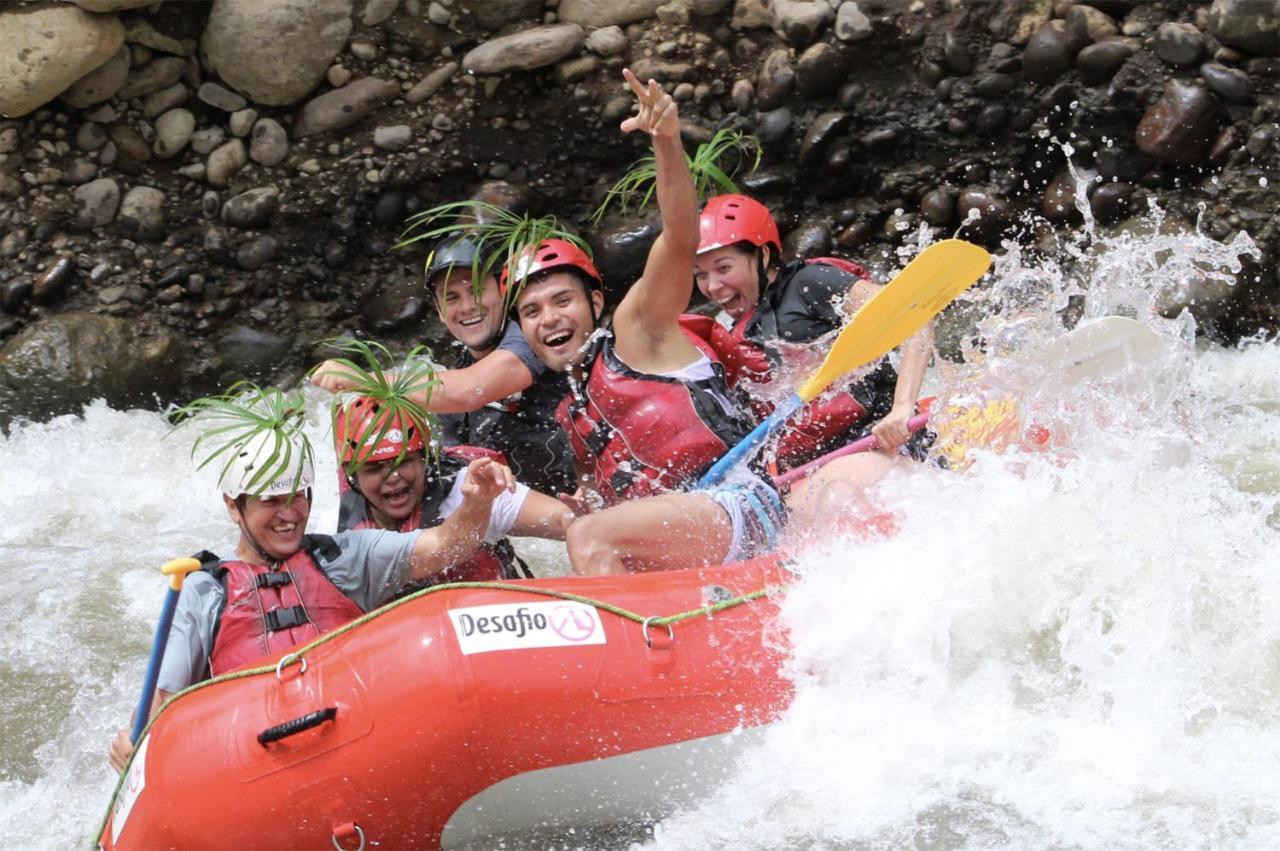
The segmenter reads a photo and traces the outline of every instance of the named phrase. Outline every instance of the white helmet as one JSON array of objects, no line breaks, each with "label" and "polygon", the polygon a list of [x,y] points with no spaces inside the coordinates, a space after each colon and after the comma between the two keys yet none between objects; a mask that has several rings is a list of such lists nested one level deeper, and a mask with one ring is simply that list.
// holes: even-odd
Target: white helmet
[{"label": "white helmet", "polygon": [[277,429],[266,429],[255,434],[233,448],[234,455],[223,471],[220,481],[221,492],[233,499],[243,494],[259,497],[283,495],[304,491],[312,486],[314,476],[311,444],[300,431],[291,434]]}]

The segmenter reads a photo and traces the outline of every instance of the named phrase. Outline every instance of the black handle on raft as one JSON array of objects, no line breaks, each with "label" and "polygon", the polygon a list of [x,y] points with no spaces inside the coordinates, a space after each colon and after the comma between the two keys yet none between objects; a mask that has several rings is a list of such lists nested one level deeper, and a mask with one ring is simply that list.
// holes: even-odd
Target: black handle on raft
[{"label": "black handle on raft", "polygon": [[297,718],[269,728],[258,734],[257,739],[260,745],[264,747],[268,744],[317,726],[335,718],[337,713],[337,707],[333,706],[312,712]]}]

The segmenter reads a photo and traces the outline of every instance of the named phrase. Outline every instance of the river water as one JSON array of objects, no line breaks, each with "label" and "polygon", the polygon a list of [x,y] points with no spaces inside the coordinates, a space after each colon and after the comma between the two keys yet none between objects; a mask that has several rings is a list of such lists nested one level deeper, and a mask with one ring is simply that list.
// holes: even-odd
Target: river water
[{"label": "river water", "polygon": [[[1163,244],[1114,242],[1108,259],[1068,258],[1060,268],[1009,256],[997,270],[1000,319],[988,321],[984,386],[973,369],[938,368],[929,385],[946,398],[971,394],[976,386],[1018,392],[1040,416],[1071,433],[1069,452],[983,454],[963,473],[922,468],[884,480],[874,498],[897,515],[898,533],[890,538],[844,538],[812,543],[797,558],[798,579],[783,605],[798,689],[795,703],[714,795],[657,825],[641,844],[656,849],[1107,849],[1280,847],[1280,346],[1262,341],[1231,350],[1191,345],[1191,323],[1150,318],[1152,292],[1182,274],[1171,266],[1202,254],[1221,266],[1224,253],[1184,236],[1173,256]],[[115,780],[104,758],[109,738],[132,710],[163,589],[156,567],[201,547],[229,551],[235,539],[209,473],[192,474],[188,441],[154,412],[113,410],[99,403],[48,423],[19,425],[0,441],[0,845],[63,849],[90,842]],[[1134,313],[1168,339],[1168,356],[1125,382],[1046,392],[1044,377],[1000,366],[1004,349],[1027,351],[1051,331],[1052,309],[1087,290],[1085,314]],[[308,397],[321,481],[334,474],[319,395]],[[317,493],[312,529],[333,528],[337,498]],[[582,844],[565,836],[554,847]]]}]

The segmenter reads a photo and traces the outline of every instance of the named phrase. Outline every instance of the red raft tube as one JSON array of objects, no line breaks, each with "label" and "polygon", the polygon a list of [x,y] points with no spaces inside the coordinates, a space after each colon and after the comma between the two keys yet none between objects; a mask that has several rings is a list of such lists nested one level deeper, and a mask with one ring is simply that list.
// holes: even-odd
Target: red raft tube
[{"label": "red raft tube", "polygon": [[618,577],[575,577],[445,586],[398,601],[291,653],[193,687],[173,697],[147,730],[116,790],[98,839],[100,849],[216,849],[489,847],[538,833],[597,830],[620,823],[649,823],[708,794],[723,780],[735,760],[791,702],[793,685],[781,672],[789,649],[777,618],[777,593],[790,575],[775,556],[735,565]]}]

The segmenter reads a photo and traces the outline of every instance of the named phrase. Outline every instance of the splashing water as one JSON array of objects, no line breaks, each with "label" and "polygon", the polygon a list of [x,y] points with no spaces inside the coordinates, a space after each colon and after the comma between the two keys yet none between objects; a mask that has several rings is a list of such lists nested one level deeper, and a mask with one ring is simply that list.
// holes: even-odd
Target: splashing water
[{"label": "splashing water", "polygon": [[[936,393],[958,397],[979,387],[1018,393],[1025,405],[1069,424],[1071,455],[976,452],[976,463],[963,475],[922,467],[883,480],[873,496],[900,519],[892,538],[816,542],[801,554],[782,616],[793,647],[794,704],[711,798],[656,825],[646,845],[654,849],[915,848],[1280,848],[1280,378],[1280,345],[1192,351],[1190,318],[1159,319],[1154,290],[1194,269],[1232,274],[1246,244],[1220,245],[1195,234],[1099,237],[1053,261],[1031,260],[1010,245],[996,266],[971,363],[933,371]],[[162,593],[157,565],[198,548],[229,550],[234,538],[210,472],[193,475],[187,438],[171,436],[161,415],[93,404],[80,416],[18,426],[0,441],[0,555],[0,616],[0,831],[14,848],[88,845],[115,780],[104,758],[109,739],[131,712]],[[1030,353],[1063,331],[1055,313],[1081,297],[1085,316],[1128,311],[1170,340],[1170,356],[1136,380],[1052,392]],[[336,474],[319,395],[310,393],[309,413],[320,482]],[[318,487],[311,525],[331,530],[337,515],[336,495]]]}]

